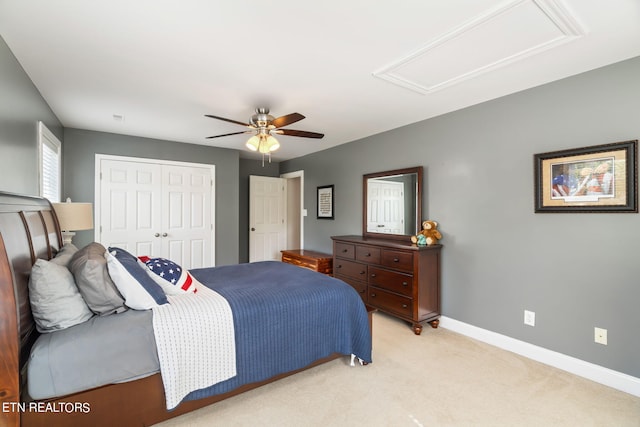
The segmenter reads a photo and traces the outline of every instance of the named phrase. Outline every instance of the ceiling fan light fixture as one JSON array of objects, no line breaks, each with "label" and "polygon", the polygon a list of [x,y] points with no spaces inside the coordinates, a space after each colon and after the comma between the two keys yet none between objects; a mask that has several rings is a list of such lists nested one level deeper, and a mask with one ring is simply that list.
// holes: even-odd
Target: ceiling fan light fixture
[{"label": "ceiling fan light fixture", "polygon": [[260,107],[255,110],[255,114],[250,119],[249,123],[247,123],[212,115],[204,115],[208,117],[240,125],[252,129],[247,131],[224,134],[211,136],[206,138],[215,138],[233,135],[252,133],[256,133],[245,142],[246,148],[252,151],[261,153],[263,158],[263,166],[265,154],[271,162],[271,153],[279,149],[280,145],[279,141],[270,134],[274,133],[280,135],[286,135],[307,138],[322,138],[324,134],[313,132],[289,129],[280,129],[305,118],[302,114],[297,113],[293,113],[282,116],[276,118],[269,113],[269,109],[265,107]]}]

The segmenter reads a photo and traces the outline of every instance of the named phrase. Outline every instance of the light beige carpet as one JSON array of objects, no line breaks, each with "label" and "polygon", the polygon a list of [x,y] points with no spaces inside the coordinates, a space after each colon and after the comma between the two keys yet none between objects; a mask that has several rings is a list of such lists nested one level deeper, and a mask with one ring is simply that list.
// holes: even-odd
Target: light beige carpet
[{"label": "light beige carpet", "polygon": [[339,359],[227,400],[159,424],[164,427],[175,426],[388,426],[610,426],[615,427],[640,426],[640,398],[607,387],[441,328],[433,329],[426,325],[421,336],[414,335],[407,323],[377,312],[374,316],[373,363],[367,366],[348,367],[348,357]]}]

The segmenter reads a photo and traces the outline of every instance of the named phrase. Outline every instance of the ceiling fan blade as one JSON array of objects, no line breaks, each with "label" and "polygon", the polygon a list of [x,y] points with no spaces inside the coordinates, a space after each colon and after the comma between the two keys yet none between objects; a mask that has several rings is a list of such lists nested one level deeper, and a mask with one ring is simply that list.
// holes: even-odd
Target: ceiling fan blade
[{"label": "ceiling fan blade", "polygon": [[324,137],[324,134],[313,132],[297,130],[289,129],[278,129],[271,132],[283,135],[302,137],[309,138],[315,138],[320,139]]},{"label": "ceiling fan blade", "polygon": [[305,118],[302,114],[296,113],[293,113],[283,116],[277,118],[272,121],[272,125],[276,128],[278,128],[286,126],[299,121]]},{"label": "ceiling fan blade", "polygon": [[209,139],[222,137],[241,134],[253,133],[253,131],[240,131],[242,132],[237,132],[219,135],[211,136],[205,138],[208,139]]},{"label": "ceiling fan blade", "polygon": [[247,123],[245,123],[238,121],[230,119],[212,115],[204,115],[207,117],[229,122],[240,125],[248,127],[252,127]]}]

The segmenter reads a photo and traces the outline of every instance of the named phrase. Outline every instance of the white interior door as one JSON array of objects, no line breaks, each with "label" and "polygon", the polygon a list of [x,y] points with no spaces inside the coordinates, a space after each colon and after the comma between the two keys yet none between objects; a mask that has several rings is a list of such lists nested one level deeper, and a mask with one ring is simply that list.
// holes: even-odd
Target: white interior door
[{"label": "white interior door", "polygon": [[255,176],[251,175],[250,183],[249,248],[249,262],[281,259],[281,250],[285,249],[286,239],[286,213],[285,208],[286,180],[282,178]]},{"label": "white interior door", "polygon": [[211,193],[212,179],[210,169],[206,168],[164,165],[162,169],[163,192],[162,203],[162,226],[161,253],[166,254],[168,258],[187,268],[199,268],[212,266],[212,252],[211,248],[213,227],[211,211]]},{"label": "white interior door", "polygon": [[98,216],[101,222],[96,225],[96,231],[100,233],[98,240],[106,247],[116,246],[138,255],[161,254],[161,244],[160,233],[162,229],[161,191],[161,166],[157,164],[120,161],[103,159],[100,163],[100,199]]},{"label": "white interior door", "polygon": [[119,246],[138,256],[143,255],[163,257],[173,260],[187,269],[214,266],[214,169],[213,165],[187,164],[147,159],[131,159],[100,155],[96,157],[97,182],[96,195],[96,240],[107,246]]},{"label": "white interior door", "polygon": [[367,195],[369,200],[367,226],[367,232],[375,232],[397,234],[404,234],[404,183],[398,182],[379,180],[369,180],[367,190]]}]

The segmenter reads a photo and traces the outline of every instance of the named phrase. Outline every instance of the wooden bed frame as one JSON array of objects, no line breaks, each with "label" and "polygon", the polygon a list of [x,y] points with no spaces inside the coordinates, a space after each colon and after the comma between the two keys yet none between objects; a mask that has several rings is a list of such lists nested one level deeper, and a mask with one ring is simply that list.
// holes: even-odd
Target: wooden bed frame
[{"label": "wooden bed frame", "polygon": [[228,398],[340,357],[336,354],[320,359],[303,369],[282,374],[261,382],[245,385],[227,393],[193,401],[184,402],[170,412],[166,410],[162,381],[159,373],[139,380],[109,385],[56,399],[32,402],[25,391],[26,377],[26,364],[32,346],[38,336],[31,312],[28,293],[28,284],[31,268],[36,259],[51,259],[62,245],[62,237],[57,217],[49,201],[41,198],[0,192],[0,426],[112,426],[116,425],[147,426],[191,411]]}]

